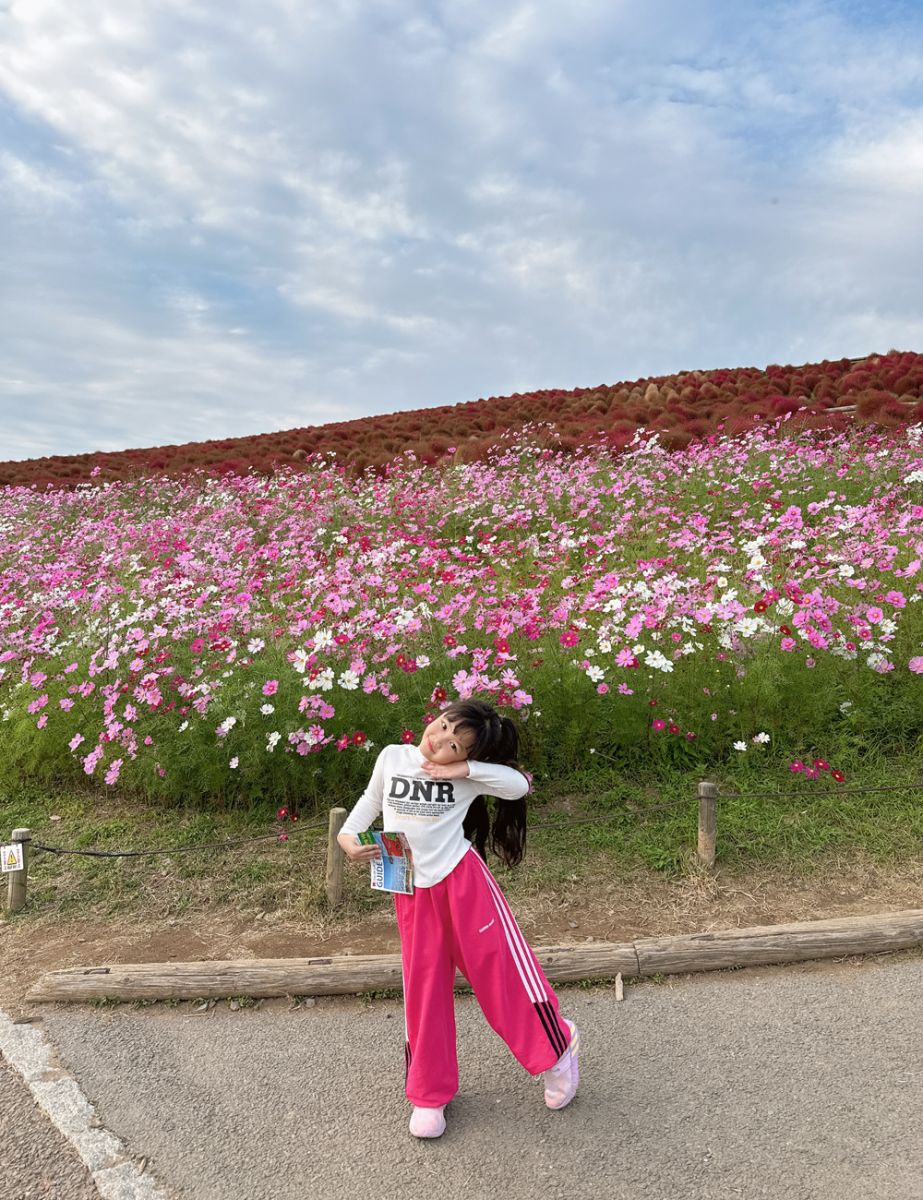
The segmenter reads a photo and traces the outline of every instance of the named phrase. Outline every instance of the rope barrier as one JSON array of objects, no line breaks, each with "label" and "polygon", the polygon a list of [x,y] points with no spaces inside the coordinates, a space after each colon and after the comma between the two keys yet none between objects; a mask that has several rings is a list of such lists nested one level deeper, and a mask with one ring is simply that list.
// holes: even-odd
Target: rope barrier
[{"label": "rope barrier", "polygon": [[647,806],[642,809],[634,811],[621,808],[606,814],[602,814],[581,818],[575,818],[565,821],[549,821],[530,823],[528,827],[530,831],[541,828],[560,829],[566,828],[576,825],[591,823],[603,823],[624,815],[628,815],[642,818],[651,813],[666,811],[689,805],[697,802],[697,798],[692,796],[668,804],[653,806]]},{"label": "rope barrier", "polygon": [[[30,849],[60,855],[106,858],[143,858],[213,849],[222,850],[268,841],[281,840],[278,832],[255,837],[167,848],[133,851],[83,850],[53,846],[33,841]],[[648,806],[635,811],[621,807],[608,812],[563,820],[548,820],[530,823],[530,830],[561,830],[584,824],[602,824],[629,815],[641,820],[652,814],[690,806],[697,798],[690,796],[667,804]],[[923,789],[922,783],[874,788],[849,788],[812,790],[799,793],[768,792],[736,793],[716,792],[717,799],[740,799],[809,800],[815,797],[917,791]],[[292,826],[292,832],[319,830],[325,827],[328,822],[319,822],[309,825]],[[724,836],[730,843],[740,845],[733,834]]]},{"label": "rope barrier", "polygon": [[740,799],[761,798],[784,799],[803,799],[821,795],[828,795],[839,796],[851,794],[875,794],[896,791],[902,792],[923,790],[923,784],[909,784],[879,788],[849,788],[812,790],[799,793],[785,793],[777,792],[757,793],[727,793],[719,791],[716,796],[720,799]]},{"label": "rope barrier", "polygon": [[[215,848],[226,849],[241,845],[279,839],[279,834],[270,834],[248,839],[239,839],[228,841],[196,844],[182,847],[137,851],[80,850],[50,846],[34,841],[30,844],[32,849],[62,855],[111,858],[135,858],[168,855]],[[326,826],[326,822],[293,828],[293,832],[298,832],[322,828]]]}]

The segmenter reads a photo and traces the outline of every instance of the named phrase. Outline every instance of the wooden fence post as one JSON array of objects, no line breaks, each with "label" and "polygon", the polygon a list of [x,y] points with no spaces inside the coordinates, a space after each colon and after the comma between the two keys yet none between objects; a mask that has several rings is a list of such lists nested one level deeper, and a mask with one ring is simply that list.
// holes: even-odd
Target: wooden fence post
[{"label": "wooden fence post", "polygon": [[708,868],[714,868],[716,853],[716,808],[717,786],[713,782],[701,781],[698,785],[698,859]]},{"label": "wooden fence post", "polygon": [[329,813],[326,882],[327,900],[331,907],[339,906],[342,897],[343,871],[345,856],[337,841],[337,836],[346,820],[347,810],[341,807],[334,807]]},{"label": "wooden fence post", "polygon": [[9,912],[15,912],[20,910],[25,906],[27,895],[27,880],[29,857],[29,847],[31,840],[31,829],[20,828],[12,831],[12,843],[21,843],[23,852],[23,870],[11,872],[8,877],[8,887],[7,908]]}]

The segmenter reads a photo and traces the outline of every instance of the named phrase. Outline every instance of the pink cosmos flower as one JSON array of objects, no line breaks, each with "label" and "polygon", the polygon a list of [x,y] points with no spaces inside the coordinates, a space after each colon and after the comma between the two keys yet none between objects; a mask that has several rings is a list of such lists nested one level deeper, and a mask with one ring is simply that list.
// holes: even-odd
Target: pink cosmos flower
[{"label": "pink cosmos flower", "polygon": [[73,751],[85,740],[84,735],[77,732],[68,744],[71,751]]},{"label": "pink cosmos flower", "polygon": [[276,694],[278,687],[278,680],[268,680],[263,686],[261,690],[263,695],[270,696]]},{"label": "pink cosmos flower", "polygon": [[626,647],[618,652],[616,656],[616,662],[619,667],[631,667],[634,656],[631,650]]},{"label": "pink cosmos flower", "polygon": [[618,686],[618,690],[620,694],[626,695],[630,695],[634,694],[633,690],[627,684],[621,683]]},{"label": "pink cosmos flower", "polygon": [[789,770],[794,773],[799,773],[805,771],[805,764],[799,760],[795,760],[789,764]]},{"label": "pink cosmos flower", "polygon": [[575,630],[570,629],[562,633],[559,639],[560,645],[567,647],[572,647],[577,645],[579,641],[579,636]]},{"label": "pink cosmos flower", "polygon": [[923,674],[923,656],[915,656],[909,660],[908,667],[911,672],[918,674]]},{"label": "pink cosmos flower", "polygon": [[116,759],[111,764],[105,775],[105,783],[109,785],[115,784],[118,779],[123,759]]},{"label": "pink cosmos flower", "polygon": [[93,775],[95,768],[103,754],[103,750],[101,746],[97,746],[94,750],[89,753],[83,760],[83,766],[84,772],[88,775]]},{"label": "pink cosmos flower", "polygon": [[663,730],[666,726],[666,721],[658,718],[652,721],[652,728],[657,731]]},{"label": "pink cosmos flower", "polygon": [[28,707],[28,711],[30,714],[34,714],[44,707],[48,702],[49,698],[47,694],[43,694],[30,703]]},{"label": "pink cosmos flower", "polygon": [[604,695],[608,693],[609,689],[608,685],[605,683],[598,684],[596,689],[599,694]]},{"label": "pink cosmos flower", "polygon": [[867,609],[866,618],[870,623],[875,624],[879,623],[884,617],[883,610],[877,607],[871,607]]}]

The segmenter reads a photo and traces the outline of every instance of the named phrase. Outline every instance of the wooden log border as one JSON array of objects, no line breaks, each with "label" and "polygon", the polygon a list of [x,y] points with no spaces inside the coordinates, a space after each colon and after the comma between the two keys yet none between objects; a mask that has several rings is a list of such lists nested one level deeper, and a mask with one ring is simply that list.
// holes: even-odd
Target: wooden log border
[{"label": "wooden log border", "polygon": [[[536,948],[536,954],[550,981],[555,983],[693,972],[897,951],[923,945],[923,910],[906,910],[894,913],[642,939],[627,944],[592,943]],[[28,1001],[149,1000],[215,998],[344,995],[403,988],[399,954],[181,963],[117,964],[46,972],[28,994]],[[456,984],[462,991],[468,986],[459,975]]]}]

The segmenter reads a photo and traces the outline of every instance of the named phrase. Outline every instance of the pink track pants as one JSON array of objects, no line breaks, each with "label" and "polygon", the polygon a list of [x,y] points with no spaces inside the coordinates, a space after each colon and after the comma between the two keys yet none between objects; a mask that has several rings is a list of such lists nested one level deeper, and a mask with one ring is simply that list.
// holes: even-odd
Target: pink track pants
[{"label": "pink track pants", "polygon": [[488,1021],[526,1070],[535,1076],[553,1066],[566,1049],[571,1034],[558,1013],[558,1001],[532,951],[523,936],[496,881],[476,851],[471,848],[445,879],[432,887],[416,889],[413,895],[394,895],[402,952],[406,1039],[406,1096],[415,1106],[432,1107],[444,1105],[456,1094],[459,1084],[453,992],[456,966],[467,978]]}]

